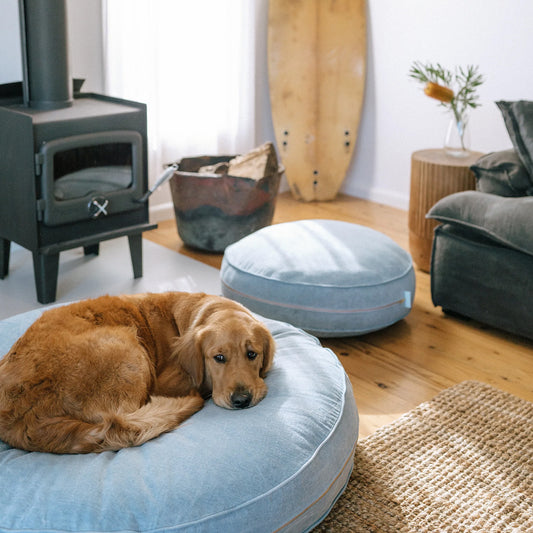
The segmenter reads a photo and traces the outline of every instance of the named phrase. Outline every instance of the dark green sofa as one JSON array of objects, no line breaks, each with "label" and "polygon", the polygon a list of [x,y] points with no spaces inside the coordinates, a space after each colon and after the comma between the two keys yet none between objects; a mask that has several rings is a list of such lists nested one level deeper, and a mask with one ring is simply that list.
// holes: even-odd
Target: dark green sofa
[{"label": "dark green sofa", "polygon": [[506,331],[533,339],[533,102],[521,101],[517,102],[498,102],[515,149],[491,153],[484,156],[471,167],[476,177],[476,191],[465,191],[445,197],[432,207],[427,216],[442,222],[435,230],[431,263],[431,291],[433,303],[445,311],[457,313]]}]

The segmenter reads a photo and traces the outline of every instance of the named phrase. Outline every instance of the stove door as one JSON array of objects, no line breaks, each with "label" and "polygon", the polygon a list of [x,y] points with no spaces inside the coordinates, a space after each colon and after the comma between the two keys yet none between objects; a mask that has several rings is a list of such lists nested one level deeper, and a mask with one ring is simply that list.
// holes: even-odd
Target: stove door
[{"label": "stove door", "polygon": [[41,179],[41,198],[38,202],[39,219],[49,226],[59,225],[82,220],[93,219],[140,208],[139,200],[144,193],[143,186],[142,137],[137,131],[98,132],[58,139],[44,143],[36,157],[38,173]]}]

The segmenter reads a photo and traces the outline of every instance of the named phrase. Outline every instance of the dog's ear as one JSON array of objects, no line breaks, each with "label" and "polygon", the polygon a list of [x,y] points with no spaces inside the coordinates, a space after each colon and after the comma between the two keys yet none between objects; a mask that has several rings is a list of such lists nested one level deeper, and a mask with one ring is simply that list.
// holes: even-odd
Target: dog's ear
[{"label": "dog's ear", "polygon": [[193,293],[177,292],[172,294],[171,292],[173,300],[171,305],[172,313],[180,335],[184,335],[197,321],[199,311],[204,302],[207,295],[203,293]]},{"label": "dog's ear", "polygon": [[190,330],[183,335],[176,338],[173,344],[173,352],[172,356],[176,358],[178,362],[185,371],[190,376],[194,386],[199,387],[203,382],[205,374],[205,364],[198,332]]},{"label": "dog's ear", "polygon": [[270,332],[266,327],[262,326],[263,330],[263,359],[262,366],[260,372],[260,377],[264,378],[271,367],[273,361],[275,350],[275,342]]}]

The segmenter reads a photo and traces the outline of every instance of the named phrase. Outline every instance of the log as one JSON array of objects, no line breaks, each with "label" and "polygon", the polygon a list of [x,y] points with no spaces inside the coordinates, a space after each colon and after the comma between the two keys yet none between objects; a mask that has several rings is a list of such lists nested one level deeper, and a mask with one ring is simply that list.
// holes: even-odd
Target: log
[{"label": "log", "polygon": [[242,155],[237,156],[228,162],[223,162],[213,165],[203,166],[198,169],[199,174],[205,173],[210,174],[225,174],[236,177],[251,178],[249,179],[259,180],[267,176],[272,176],[278,172],[278,161],[275,149],[271,142],[267,142],[262,145]]}]

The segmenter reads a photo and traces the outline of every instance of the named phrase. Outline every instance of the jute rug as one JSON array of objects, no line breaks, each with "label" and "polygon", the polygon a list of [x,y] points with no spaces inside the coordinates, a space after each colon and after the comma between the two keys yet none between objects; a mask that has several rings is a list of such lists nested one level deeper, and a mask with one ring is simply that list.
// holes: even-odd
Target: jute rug
[{"label": "jute rug", "polygon": [[346,490],[327,517],[313,532],[418,532],[533,532],[533,404],[479,382],[467,381],[442,392],[432,400],[421,405],[398,420],[359,442],[355,456],[354,470]]}]

